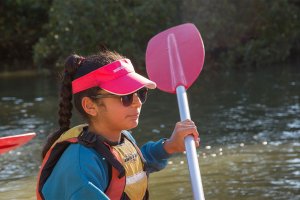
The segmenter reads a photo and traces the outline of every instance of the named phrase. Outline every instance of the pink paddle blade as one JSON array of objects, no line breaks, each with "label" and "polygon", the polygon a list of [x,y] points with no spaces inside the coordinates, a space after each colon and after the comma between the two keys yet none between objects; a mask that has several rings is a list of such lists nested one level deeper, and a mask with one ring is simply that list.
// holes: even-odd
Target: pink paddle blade
[{"label": "pink paddle blade", "polygon": [[14,149],[15,149],[20,146],[26,143],[32,139],[36,134],[34,133],[28,133],[24,134],[21,134],[12,136],[2,137],[0,139],[0,154],[2,154]]},{"label": "pink paddle blade", "polygon": [[204,46],[200,33],[194,24],[188,23],[173,27],[162,32],[153,37],[148,43],[146,54],[146,67],[149,78],[156,83],[158,88],[166,92],[172,93],[176,93],[177,86],[183,85],[187,90],[197,78],[201,71],[204,63],[204,59],[205,55]]}]

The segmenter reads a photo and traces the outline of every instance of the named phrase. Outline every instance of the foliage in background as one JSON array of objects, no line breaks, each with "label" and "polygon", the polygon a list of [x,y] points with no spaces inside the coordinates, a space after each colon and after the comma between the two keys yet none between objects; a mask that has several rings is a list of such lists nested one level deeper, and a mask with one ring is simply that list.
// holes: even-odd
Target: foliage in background
[{"label": "foliage in background", "polygon": [[5,0],[0,2],[0,71],[32,68],[33,64],[40,69],[51,69],[60,66],[64,63],[64,59],[71,53],[86,55],[96,52],[105,46],[111,50],[115,50],[131,58],[141,70],[144,66],[144,56],[147,43],[153,35],[169,27],[186,22],[192,22],[198,27],[204,40],[206,51],[206,67],[215,66],[226,68],[250,68],[270,66],[280,63],[298,59],[300,51],[300,25],[299,20],[300,2],[296,0],[279,0],[275,1],[257,0],[248,1],[232,0],[219,1],[215,0],[176,0],[172,1],[164,0],[153,0],[149,1],[137,0],[67,0],[63,1],[57,0],[13,0]]},{"label": "foliage in background", "polygon": [[300,3],[296,1],[279,0],[275,1],[256,0],[248,1],[233,0],[227,1],[209,0],[211,1],[201,0],[189,0],[184,2],[184,12],[183,21],[193,21],[198,27],[202,35],[206,49],[206,53],[218,66],[225,67],[236,67],[240,68],[251,67],[251,68],[268,66],[286,61],[291,58],[296,58],[300,51]]},{"label": "foliage in background", "polygon": [[48,10],[51,4],[51,0],[3,0],[0,4],[0,54],[1,58],[0,71],[8,70],[21,69],[28,68],[33,66],[32,59],[33,51],[32,47],[45,32],[43,26],[48,20]]},{"label": "foliage in background", "polygon": [[50,12],[50,20],[47,26],[48,34],[40,39],[34,48],[34,61],[38,66],[50,68],[54,66],[61,66],[65,58],[72,53],[84,55],[95,53],[104,46],[112,50],[115,50],[131,58],[137,62],[138,66],[144,66],[144,55],[147,42],[151,36],[165,28],[180,23],[177,17],[177,1],[169,1],[151,0],[153,1],[131,0],[121,1],[91,0],[87,1],[83,0],[64,0],[66,1],[54,0]]}]

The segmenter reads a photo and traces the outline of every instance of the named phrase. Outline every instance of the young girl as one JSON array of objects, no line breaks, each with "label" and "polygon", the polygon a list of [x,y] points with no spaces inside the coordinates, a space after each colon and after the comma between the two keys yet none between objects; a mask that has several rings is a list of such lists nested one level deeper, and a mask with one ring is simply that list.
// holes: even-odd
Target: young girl
[{"label": "young girl", "polygon": [[[148,177],[149,173],[161,170],[165,167],[171,154],[184,151],[184,137],[190,134],[194,136],[197,146],[199,146],[197,129],[194,123],[190,120],[176,123],[174,131],[169,139],[162,139],[156,142],[148,142],[139,149],[130,133],[125,131],[137,127],[142,105],[146,101],[148,89],[155,89],[155,83],[136,73],[130,61],[115,52],[106,51],[85,58],[77,55],[72,55],[67,58],[60,96],[59,122],[60,128],[57,132],[51,134],[43,150],[43,161],[38,178],[37,191],[37,199],[75,199],[130,199],[135,200],[148,199]],[[82,116],[86,119],[87,123],[71,128],[70,123],[72,104],[72,97],[76,108]]]}]

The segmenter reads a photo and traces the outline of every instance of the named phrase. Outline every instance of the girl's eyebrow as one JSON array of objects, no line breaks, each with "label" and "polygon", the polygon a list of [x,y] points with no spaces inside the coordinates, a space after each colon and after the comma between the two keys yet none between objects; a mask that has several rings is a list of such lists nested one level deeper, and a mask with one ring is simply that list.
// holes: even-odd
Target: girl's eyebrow
[{"label": "girl's eyebrow", "polygon": [[101,92],[97,93],[97,95],[110,94],[112,94],[106,91],[102,91],[104,90],[100,91]]}]

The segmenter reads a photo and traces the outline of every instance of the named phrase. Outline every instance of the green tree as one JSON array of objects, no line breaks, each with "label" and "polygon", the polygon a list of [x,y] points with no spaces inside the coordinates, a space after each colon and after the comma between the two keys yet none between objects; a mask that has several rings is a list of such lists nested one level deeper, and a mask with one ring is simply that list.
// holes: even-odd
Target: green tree
[{"label": "green tree", "polygon": [[6,70],[23,69],[25,65],[31,67],[33,66],[32,57],[33,51],[32,46],[37,42],[38,38],[44,34],[43,24],[47,23],[48,17],[48,10],[52,1],[46,0],[41,1],[37,0],[3,0],[0,4],[0,53],[1,57],[0,59],[1,63],[0,68],[1,71]]},{"label": "green tree", "polygon": [[189,0],[184,2],[184,14],[183,19],[194,22],[199,28],[202,34],[208,57],[212,61],[223,67],[237,67],[241,68],[250,67],[263,67],[287,61],[295,55],[299,54],[300,50],[300,25],[299,21],[300,5],[293,1],[282,0],[272,1],[259,0],[245,1],[234,0],[226,1],[210,0],[212,1],[198,0]]},{"label": "green tree", "polygon": [[137,66],[144,66],[143,60],[147,42],[152,36],[166,27],[169,27],[179,23],[177,12],[179,7],[177,6],[179,1],[155,0],[150,1],[134,0],[119,1],[93,0],[88,1],[82,0],[67,0],[65,1],[55,0],[50,10],[50,19],[47,25],[48,34],[40,39],[34,48],[34,60],[36,65],[49,68],[58,67],[62,65],[65,58],[72,53],[76,53],[86,55],[97,52],[103,45],[112,50],[115,50],[131,58],[136,62]]}]

